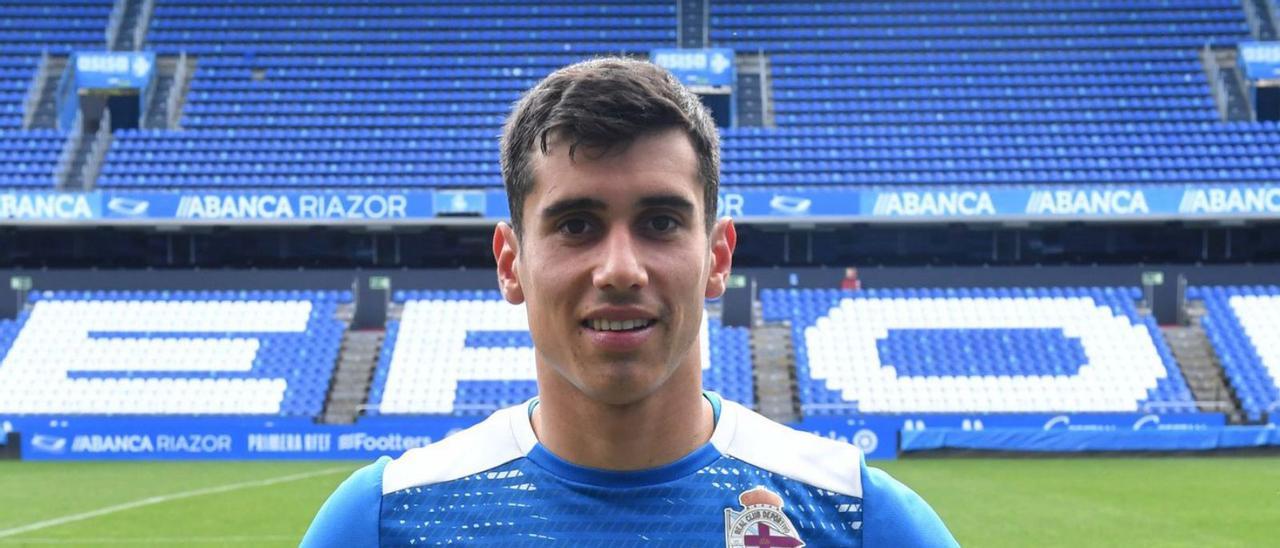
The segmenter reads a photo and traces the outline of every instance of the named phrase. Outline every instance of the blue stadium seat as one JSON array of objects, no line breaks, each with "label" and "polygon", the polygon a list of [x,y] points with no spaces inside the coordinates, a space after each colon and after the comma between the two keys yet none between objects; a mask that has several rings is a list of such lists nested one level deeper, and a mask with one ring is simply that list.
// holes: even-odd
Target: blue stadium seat
[{"label": "blue stadium seat", "polygon": [[765,322],[789,322],[792,329],[801,404],[806,414],[933,412],[984,412],[1195,411],[1194,399],[1153,319],[1137,315],[1133,302],[1138,296],[1134,288],[895,288],[854,292],[806,289],[767,289],[760,292]]},{"label": "blue stadium seat", "polygon": [[[87,290],[32,292],[28,298],[32,310],[22,312],[16,322],[0,322],[0,358],[6,366],[0,370],[0,413],[34,414],[289,415],[317,416],[321,411],[345,326],[334,316],[339,302],[349,302],[350,291],[234,291]],[[12,347],[18,331],[24,334],[25,347]]]},{"label": "blue stadium seat", "polygon": [[[389,322],[370,391],[368,415],[443,414],[466,416],[487,414],[494,409],[526,401],[535,395],[531,342],[524,308],[508,305],[496,290],[397,290],[392,300],[405,306],[401,319]],[[706,335],[708,360],[703,369],[703,386],[751,407],[755,400],[748,329],[723,327],[717,318],[708,318]]]},{"label": "blue stadium seat", "polygon": [[1188,298],[1203,300],[1207,314],[1200,321],[1220,361],[1227,378],[1238,397],[1249,421],[1259,421],[1280,411],[1280,340],[1274,328],[1276,319],[1280,317],[1280,286],[1195,286],[1188,288]]}]

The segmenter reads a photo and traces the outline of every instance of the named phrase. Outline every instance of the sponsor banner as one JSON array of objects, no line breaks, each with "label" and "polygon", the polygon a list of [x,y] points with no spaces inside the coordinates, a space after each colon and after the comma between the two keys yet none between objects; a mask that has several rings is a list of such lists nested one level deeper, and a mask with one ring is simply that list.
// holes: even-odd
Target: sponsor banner
[{"label": "sponsor banner", "polygon": [[72,57],[77,87],[81,89],[122,88],[146,88],[151,78],[155,64],[155,52],[77,52]]},{"label": "sponsor banner", "polygon": [[22,459],[27,460],[241,460],[344,459],[371,460],[383,455],[398,456],[406,450],[427,445],[478,422],[478,418],[440,417],[419,417],[411,421],[387,421],[369,420],[353,425],[322,425],[303,419],[186,418],[53,418],[23,421],[17,429],[22,435]]},{"label": "sponsor banner", "polygon": [[[352,425],[322,425],[303,418],[136,417],[23,417],[0,418],[0,424],[22,434],[22,457],[27,460],[124,460],[373,459],[383,455],[397,456],[407,450],[423,446],[477,423],[481,417],[370,417]],[[950,414],[823,416],[805,418],[790,426],[858,446],[871,459],[892,459],[897,457],[899,432],[939,429],[974,431],[993,429],[1018,429],[1062,432],[1209,431],[1225,426],[1225,416],[1219,413],[1146,414],[1136,413],[1032,414]]]},{"label": "sponsor banner", "polygon": [[1280,187],[1273,185],[1196,185],[1175,187],[1144,186],[1072,187],[1049,187],[1038,189],[1005,189],[980,187],[971,189],[909,189],[861,192],[859,214],[871,217],[929,219],[1017,218],[1030,219],[1137,219],[1146,218],[1264,216],[1280,215]]},{"label": "sponsor banner", "polygon": [[1196,451],[1250,449],[1280,446],[1280,430],[1269,426],[1233,426],[1193,430],[1169,431],[1153,430],[1079,431],[1006,428],[976,431],[972,430],[940,429],[903,432],[900,445],[903,452],[950,449],[994,451],[1073,453],[1077,452],[1138,451]]},{"label": "sponsor banner", "polygon": [[901,418],[890,416],[864,415],[866,416],[829,416],[807,417],[789,425],[793,428],[854,445],[861,449],[868,459],[877,460],[891,460],[897,458],[898,436],[901,424]]},{"label": "sponsor banner", "polygon": [[1182,198],[1182,188],[1130,187],[1048,187],[1041,189],[1009,189],[987,188],[931,190],[911,189],[866,192],[863,196],[861,214],[874,217],[941,218],[954,219],[992,217],[1067,218],[1114,218],[1174,215]]},{"label": "sponsor banner", "polygon": [[324,220],[347,221],[387,221],[432,218],[435,212],[432,193],[420,191],[392,192],[192,192],[170,193],[109,193],[103,197],[105,219],[150,219],[211,221],[307,221]]},{"label": "sponsor banner", "polygon": [[20,192],[0,193],[0,220],[90,220],[102,217],[101,196],[97,193]]},{"label": "sponsor banner", "polygon": [[781,190],[775,191],[765,190],[725,191],[720,194],[717,206],[718,216],[727,216],[747,221],[766,219],[776,220],[801,219],[808,217],[846,217],[859,211],[859,192],[850,190],[817,188],[801,190]]},{"label": "sponsor banner", "polygon": [[1226,422],[1225,415],[1218,413],[1083,413],[1065,414],[1028,413],[1022,414],[910,414],[898,416],[902,430],[921,430],[929,428],[947,428],[967,430],[981,430],[989,428],[1038,428],[1044,430],[1112,431],[1117,430],[1200,430],[1225,426]]},{"label": "sponsor banner", "polygon": [[436,216],[484,216],[486,212],[487,195],[484,191],[468,190],[443,190],[434,192],[433,201],[433,208]]},{"label": "sponsor banner", "polygon": [[1258,216],[1263,215],[1280,215],[1280,185],[1253,186],[1233,185],[1190,186],[1183,193],[1175,211],[1184,216],[1227,217],[1242,215]]},{"label": "sponsor banner", "polygon": [[1257,80],[1280,79],[1280,42],[1243,42],[1238,45],[1238,52],[1247,76],[1251,79]]},{"label": "sponsor banner", "polygon": [[[1046,221],[1095,220],[1274,218],[1280,216],[1280,185],[1191,185],[1179,186],[1000,188],[913,188],[865,190],[827,187],[768,189],[724,189],[718,198],[718,214],[746,223],[1042,220]],[[387,222],[442,223],[452,217],[471,222],[488,222],[509,218],[506,195],[499,189],[482,190],[342,191],[180,192],[0,192],[0,222],[93,221],[247,224],[260,223]]]},{"label": "sponsor banner", "polygon": [[693,88],[704,87],[732,87],[735,79],[734,50],[727,48],[709,48],[701,49],[659,48],[651,51],[650,58],[652,62],[669,70],[685,85]]},{"label": "sponsor banner", "polygon": [[944,190],[910,189],[868,192],[864,194],[867,199],[861,202],[860,215],[874,217],[919,218],[945,218],[994,217],[1014,211],[1021,211],[1020,206],[1026,204],[1026,190],[989,190],[977,188],[973,189],[950,189]]},{"label": "sponsor banner", "polygon": [[1084,432],[1158,431],[1205,431],[1223,427],[1227,423],[1222,413],[1175,413],[1167,414],[1111,413],[1056,414],[1028,413],[1024,414],[919,414],[840,416],[811,416],[791,424],[795,428],[840,441],[851,443],[862,449],[869,459],[893,459],[897,457],[899,433],[941,428],[950,430],[979,431],[990,429],[1037,429],[1043,431]]}]

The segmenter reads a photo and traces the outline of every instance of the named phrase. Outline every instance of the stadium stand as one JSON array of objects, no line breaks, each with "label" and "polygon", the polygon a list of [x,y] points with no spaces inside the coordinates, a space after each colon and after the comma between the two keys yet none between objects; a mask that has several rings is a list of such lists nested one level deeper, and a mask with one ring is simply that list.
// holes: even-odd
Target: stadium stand
[{"label": "stadium stand", "polygon": [[715,45],[770,53],[777,128],[740,128],[725,130],[725,184],[800,184],[1147,183],[1275,181],[1280,175],[1280,161],[1272,155],[1257,155],[1248,143],[1276,143],[1280,136],[1272,123],[1219,124],[1196,51],[1207,44],[1228,45],[1249,38],[1238,0],[1188,0],[1168,2],[790,2],[712,2],[712,40]]},{"label": "stadium stand", "polygon": [[[976,2],[711,2],[710,44],[767,56],[775,127],[723,129],[723,184],[780,187],[819,185],[851,191],[866,185],[971,185],[1272,183],[1280,179],[1280,128],[1273,122],[1219,122],[1197,53],[1207,45],[1228,46],[1250,37],[1239,0],[1054,0],[984,0]],[[496,137],[504,116],[520,92],[557,67],[603,52],[643,56],[676,40],[677,8],[671,1],[561,0],[545,3],[383,0],[359,7],[335,0],[157,1],[145,47],[165,57],[186,53],[199,60],[180,131],[119,129],[98,184],[107,189],[498,187]],[[848,295],[821,291],[764,291],[766,317],[792,323],[803,406],[808,413],[955,411],[1183,411],[1193,399],[1151,319],[1134,311],[1130,289],[883,290]],[[323,292],[243,295],[125,292],[40,294],[16,322],[0,324],[1,374],[29,383],[0,400],[0,409],[15,412],[318,415],[342,328],[331,312],[344,296]],[[533,395],[529,340],[520,308],[503,305],[494,293],[419,291],[398,294],[405,314],[389,323],[369,402],[369,414],[479,414]],[[41,55],[101,49],[111,1],[57,0],[34,6],[0,4],[0,188],[47,188],[66,135],[54,130],[21,130],[23,103]],[[1205,325],[1251,421],[1275,411],[1277,374],[1260,331],[1270,293],[1248,288],[1204,288]],[[754,401],[747,332],[709,319],[705,385],[743,402]],[[141,373],[87,361],[56,362],[57,351],[150,352],[167,344],[172,369]],[[201,329],[203,309],[271,310],[233,330]],[[138,385],[177,387],[164,402],[106,395],[105,388]],[[177,328],[138,337],[150,316],[166,306],[179,306]],[[187,359],[177,346],[225,347],[230,361]],[[118,330],[53,321],[54,313],[123,324]],[[243,398],[213,399],[208,385],[244,387]],[[901,317],[876,309],[880,300],[918,311]],[[953,302],[1001,302],[1001,307],[957,311]],[[827,331],[876,335],[854,346]],[[872,327],[865,318],[898,317],[902,325]],[[850,352],[859,359],[846,371],[833,364]],[[71,347],[46,346],[56,337],[78,341]],[[435,365],[466,355],[456,370]],[[851,317],[865,306],[878,314]]]},{"label": "stadium stand", "polygon": [[104,41],[104,29],[112,4],[111,0],[59,0],[33,5],[14,3],[0,3],[0,153],[6,161],[0,163],[0,190],[40,188],[51,189],[53,174],[65,135],[53,130],[22,130],[25,101],[43,54],[66,55],[76,50],[101,49]]},{"label": "stadium stand", "polygon": [[[35,61],[42,52],[65,55],[78,50],[99,50],[103,48],[105,37],[104,31],[113,4],[113,0],[49,0],[36,3],[22,3],[6,2],[0,5],[0,50],[7,55],[20,55],[32,61],[28,68],[35,68]],[[29,80],[31,72],[21,76],[25,83]]]},{"label": "stadium stand", "polygon": [[[495,409],[525,401],[536,394],[532,348],[525,308],[504,302],[497,291],[428,290],[396,292],[394,301],[405,304],[401,320],[390,322],[370,392],[368,415],[428,414],[486,415]],[[717,318],[708,318],[704,331],[702,354],[704,387],[750,406],[754,399],[747,329],[723,327]]]},{"label": "stadium stand", "polygon": [[0,319],[0,363],[2,363],[18,334],[21,330],[30,312],[24,310],[14,319]]},{"label": "stadium stand", "polygon": [[[629,52],[642,55],[675,41],[674,3],[647,0],[626,2],[452,3],[433,5],[399,2],[354,6],[341,2],[228,4],[212,7],[206,2],[165,1],[157,6],[148,41],[161,56],[184,52],[199,57],[199,66],[184,113],[182,133],[122,131],[99,181],[102,187],[344,187],[499,186],[496,137],[505,115],[520,93],[555,68],[596,54]],[[251,77],[253,68],[265,71],[262,81]]]},{"label": "stadium stand", "polygon": [[966,288],[962,289],[890,289],[853,292],[813,289],[763,290],[761,296],[765,322],[790,322],[796,352],[796,368],[801,404],[806,414],[933,412],[1194,412],[1194,400],[1152,317],[1139,315],[1133,303],[1138,291],[1125,288]]},{"label": "stadium stand", "polygon": [[1203,299],[1207,314],[1201,321],[1220,361],[1224,372],[1239,399],[1248,420],[1259,421],[1269,414],[1273,415],[1280,410],[1280,345],[1280,334],[1275,327],[1280,324],[1280,286],[1206,286],[1188,288],[1188,299]]},{"label": "stadium stand", "polygon": [[[0,189],[25,189],[40,188],[51,189],[53,172],[57,163],[60,148],[66,136],[54,130],[36,130],[0,129],[0,154],[4,155],[5,161],[0,164]],[[21,117],[20,109],[17,116]],[[21,106],[21,100],[17,104]]]},{"label": "stadium stand", "polygon": [[[712,2],[711,45],[769,54],[777,128],[725,128],[723,182],[727,185],[824,185],[1265,182],[1280,179],[1280,157],[1259,152],[1280,145],[1280,133],[1272,122],[1220,124],[1196,52],[1206,44],[1229,45],[1249,37],[1237,0],[1188,0],[1173,2],[870,2]],[[200,63],[184,115],[185,132],[123,131],[112,148],[99,185],[109,188],[387,187],[498,186],[495,137],[504,115],[521,90],[558,66],[600,53],[643,53],[672,44],[675,31],[674,5],[668,2],[556,2],[534,6],[495,2],[420,6],[392,1],[358,8],[337,2],[259,2],[242,6],[162,0],[156,9],[148,44],[161,55],[192,54]]]},{"label": "stadium stand", "polygon": [[339,302],[351,302],[350,292],[328,291],[62,291],[31,293],[29,308],[18,321],[0,326],[0,343],[7,342],[0,368],[0,412],[25,414],[250,415],[316,416],[321,411],[344,327],[334,314]]}]

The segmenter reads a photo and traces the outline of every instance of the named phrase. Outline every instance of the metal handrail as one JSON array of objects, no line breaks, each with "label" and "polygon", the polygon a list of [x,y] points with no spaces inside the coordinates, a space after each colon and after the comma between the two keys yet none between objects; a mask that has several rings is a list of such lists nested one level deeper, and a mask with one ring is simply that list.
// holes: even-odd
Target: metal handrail
[{"label": "metal handrail", "polygon": [[120,30],[123,23],[123,17],[126,10],[126,0],[115,0],[113,5],[105,31],[106,50],[113,50],[115,44],[119,36]]},{"label": "metal handrail", "polygon": [[67,99],[66,96],[69,86],[73,86],[72,79],[73,81],[76,71],[72,63],[75,58],[74,54],[67,58],[67,62],[55,92],[55,127],[62,130],[62,115],[64,106]]},{"label": "metal handrail", "polygon": [[1220,113],[1220,117],[1224,120],[1227,120],[1229,109],[1229,98],[1226,88],[1222,67],[1218,62],[1215,53],[1212,49],[1211,44],[1206,43],[1203,49],[1202,54],[1208,73],[1209,81],[1212,95]]},{"label": "metal handrail", "polygon": [[111,127],[111,113],[109,109],[104,111],[99,127],[96,133],[85,162],[81,170],[81,183],[87,191],[90,181],[95,181],[101,169],[112,136]]},{"label": "metal handrail", "polygon": [[1177,402],[1173,401],[1165,402],[1147,402],[1142,405],[1141,412],[1148,412],[1157,410],[1185,406],[1188,404],[1216,411],[1227,412],[1235,410],[1235,406],[1231,401],[1221,400],[1208,400],[1204,401],[1185,401]]},{"label": "metal handrail", "polygon": [[676,36],[676,47],[678,48],[683,47],[683,30],[684,26],[683,15],[683,0],[676,0],[676,6],[675,10],[677,23]]},{"label": "metal handrail", "polygon": [[35,73],[29,86],[27,95],[24,99],[23,108],[23,120],[22,125],[23,129],[31,129],[31,125],[34,121],[35,114],[38,107],[39,101],[45,90],[49,68],[49,61],[50,57],[47,50],[43,51]]},{"label": "metal handrail", "polygon": [[53,173],[53,182],[56,187],[60,187],[64,186],[65,179],[70,170],[70,165],[74,154],[74,150],[80,138],[83,131],[83,118],[81,112],[77,110],[72,130],[67,135]]},{"label": "metal handrail", "polygon": [[[1280,34],[1280,15],[1277,14],[1277,6],[1274,4],[1268,4],[1268,10],[1269,19],[1271,23],[1273,31]],[[1280,36],[1278,36],[1274,38],[1280,38]]]},{"label": "metal handrail", "polygon": [[1250,29],[1251,36],[1255,39],[1261,39],[1261,23],[1260,16],[1257,11],[1251,0],[1242,0],[1242,6],[1246,16],[1246,21]]},{"label": "metal handrail", "polygon": [[771,71],[770,64],[765,56],[762,49],[758,49],[759,76],[761,101],[761,125],[767,127],[772,127],[776,126],[776,117],[773,111],[774,108],[771,93],[772,85],[770,81],[771,75]]},{"label": "metal handrail", "polygon": [[166,126],[169,129],[178,129],[178,122],[180,118],[179,102],[185,88],[186,81],[189,77],[188,60],[186,52],[181,52],[179,56],[178,63],[167,99],[166,114],[167,115]]},{"label": "metal handrail", "polygon": [[1239,63],[1231,67],[1223,70],[1224,75],[1229,70],[1236,77],[1232,79],[1239,94],[1239,96],[1244,98],[1242,106],[1250,121],[1256,121],[1256,113],[1251,100],[1249,100],[1250,94],[1249,87],[1251,84],[1243,72]]},{"label": "metal handrail", "polygon": [[152,98],[158,85],[158,70],[154,66],[152,76],[148,81],[147,85],[141,97],[145,98],[139,113],[138,125],[139,129],[145,127],[145,123],[150,113],[152,102]]},{"label": "metal handrail", "polygon": [[829,403],[819,404],[815,403],[813,404],[801,404],[802,411],[803,411],[807,414],[811,410],[825,410],[848,411],[856,411],[856,405],[851,403]]},{"label": "metal handrail", "polygon": [[139,17],[135,24],[134,33],[134,51],[142,51],[143,42],[151,20],[155,5],[154,0],[144,0]]}]

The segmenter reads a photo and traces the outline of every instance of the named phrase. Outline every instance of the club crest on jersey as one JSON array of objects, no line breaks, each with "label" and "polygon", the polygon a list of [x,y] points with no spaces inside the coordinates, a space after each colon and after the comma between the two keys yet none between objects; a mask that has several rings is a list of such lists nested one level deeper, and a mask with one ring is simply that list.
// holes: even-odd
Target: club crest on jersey
[{"label": "club crest on jersey", "polygon": [[741,511],[730,508],[725,508],[725,524],[726,544],[728,548],[786,547],[801,547],[805,546],[794,526],[782,511],[783,501],[779,495],[763,487],[758,486],[739,495],[739,501],[742,507]]}]

